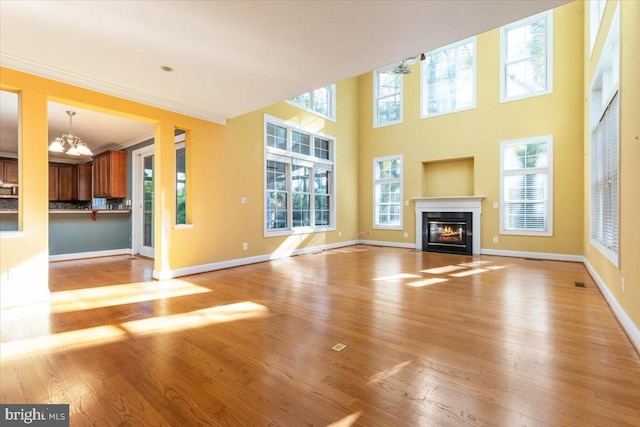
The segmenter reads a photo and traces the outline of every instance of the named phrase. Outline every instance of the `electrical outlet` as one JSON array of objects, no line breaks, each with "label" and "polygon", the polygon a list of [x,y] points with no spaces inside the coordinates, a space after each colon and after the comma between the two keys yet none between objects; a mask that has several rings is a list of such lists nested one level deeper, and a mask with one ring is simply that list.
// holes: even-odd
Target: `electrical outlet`
[{"label": "electrical outlet", "polygon": [[405,206],[409,206],[409,201],[407,201],[409,200],[405,201]]},{"label": "electrical outlet", "polygon": [[499,242],[499,238],[497,237],[493,237],[493,243],[497,243]]},{"label": "electrical outlet", "polygon": [[623,294],[625,291],[625,280],[623,277],[621,280],[621,287]]},{"label": "electrical outlet", "polygon": [[404,232],[404,238],[408,238],[408,232]]},{"label": "electrical outlet", "polygon": [[243,250],[247,250],[248,248],[248,243],[244,242],[242,246],[243,246]]},{"label": "electrical outlet", "polygon": [[499,203],[498,202],[494,202],[493,204],[493,208],[496,209],[499,207]]},{"label": "electrical outlet", "polygon": [[248,202],[248,201],[247,197],[242,197],[241,199],[241,203],[243,204],[247,204]]},{"label": "electrical outlet", "polygon": [[338,232],[338,237],[342,237],[342,233],[340,232]]}]

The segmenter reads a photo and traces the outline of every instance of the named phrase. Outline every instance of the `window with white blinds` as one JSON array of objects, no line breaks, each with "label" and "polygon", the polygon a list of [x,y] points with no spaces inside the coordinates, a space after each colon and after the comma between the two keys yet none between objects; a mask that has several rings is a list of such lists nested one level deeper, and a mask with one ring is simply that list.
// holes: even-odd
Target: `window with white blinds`
[{"label": "window with white blinds", "polygon": [[616,268],[619,264],[618,248],[619,244],[619,92],[620,70],[620,25],[618,4],[615,11],[592,82],[589,99],[591,136],[590,147],[590,244],[606,257]]},{"label": "window with white blinds", "polygon": [[518,140],[505,141],[501,142],[501,194],[502,206],[500,220],[502,234],[538,235],[549,236],[553,234],[552,222],[553,158],[553,139],[551,135]]},{"label": "window with white blinds", "polygon": [[619,189],[619,109],[618,92],[616,92],[597,125],[592,131],[591,140],[591,241],[603,246],[603,252],[611,252],[617,260],[619,231],[618,224]]}]

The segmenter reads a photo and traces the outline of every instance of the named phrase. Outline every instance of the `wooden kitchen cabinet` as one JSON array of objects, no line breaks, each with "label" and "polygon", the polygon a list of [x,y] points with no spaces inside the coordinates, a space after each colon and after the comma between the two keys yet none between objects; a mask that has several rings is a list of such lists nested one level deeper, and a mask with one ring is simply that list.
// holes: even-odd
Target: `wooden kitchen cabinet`
[{"label": "wooden kitchen cabinet", "polygon": [[49,201],[55,201],[59,200],[58,195],[59,180],[58,178],[59,166],[49,164]]},{"label": "wooden kitchen cabinet", "polygon": [[92,168],[91,164],[78,164],[74,167],[76,168],[75,172],[76,184],[75,186],[76,190],[76,200],[81,201],[92,201]]},{"label": "wooden kitchen cabinet", "polygon": [[0,161],[0,179],[3,183],[8,184],[18,184],[18,165],[17,161]]},{"label": "wooden kitchen cabinet", "polygon": [[64,165],[49,164],[49,201],[91,201],[91,164]]},{"label": "wooden kitchen cabinet", "polygon": [[103,198],[111,197],[112,198],[123,198],[127,196],[127,181],[126,177],[127,153],[122,151],[109,150],[98,155],[93,158],[93,172],[94,186],[93,191],[94,197]]}]

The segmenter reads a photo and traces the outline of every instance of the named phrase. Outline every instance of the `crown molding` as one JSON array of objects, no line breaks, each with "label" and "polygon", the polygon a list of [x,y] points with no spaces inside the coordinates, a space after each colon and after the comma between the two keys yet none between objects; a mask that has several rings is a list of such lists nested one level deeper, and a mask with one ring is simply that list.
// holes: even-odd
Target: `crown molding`
[{"label": "crown molding", "polygon": [[226,125],[227,118],[221,115],[194,107],[119,86],[53,67],[48,65],[9,54],[5,52],[0,52],[0,66],[35,75],[45,78],[103,93],[136,102],[215,123]]}]

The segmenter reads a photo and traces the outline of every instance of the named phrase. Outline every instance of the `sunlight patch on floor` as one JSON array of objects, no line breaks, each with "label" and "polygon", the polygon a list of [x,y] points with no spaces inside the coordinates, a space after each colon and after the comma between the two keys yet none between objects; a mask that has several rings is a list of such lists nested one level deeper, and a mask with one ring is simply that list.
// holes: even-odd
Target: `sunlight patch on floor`
[{"label": "sunlight patch on floor", "polygon": [[417,278],[421,278],[421,276],[420,275],[405,273],[400,273],[396,274],[382,277],[374,278],[374,280],[379,281],[393,280],[412,279]]},{"label": "sunlight patch on floor", "polygon": [[345,417],[340,420],[330,424],[326,427],[347,427],[351,426],[355,423],[362,413],[362,411],[358,411],[351,414]]},{"label": "sunlight patch on floor", "polygon": [[398,364],[392,367],[382,371],[370,377],[370,378],[367,384],[369,385],[378,383],[396,374],[411,363],[411,359],[406,361]]},{"label": "sunlight patch on floor", "polygon": [[421,270],[422,273],[435,274],[445,274],[456,271],[464,269],[466,267],[463,267],[455,265],[450,265],[446,266],[440,267],[424,270]]},{"label": "sunlight patch on floor", "polygon": [[249,301],[213,307],[179,314],[155,317],[127,322],[120,325],[124,330],[135,335],[148,335],[160,332],[165,333],[195,328],[209,325],[253,318],[263,317],[268,314],[268,310],[266,306]]},{"label": "sunlight patch on floor", "polygon": [[205,287],[199,286],[183,280],[176,279],[159,282],[143,282],[88,288],[57,292],[51,293],[51,313],[62,313],[143,302],[210,292],[212,291]]},{"label": "sunlight patch on floor", "polygon": [[450,276],[457,277],[463,277],[472,275],[482,273],[489,271],[489,270],[482,268],[477,268],[479,269],[474,269],[463,271],[458,273],[450,274]]},{"label": "sunlight patch on floor", "polygon": [[414,287],[423,287],[439,283],[442,283],[447,281],[450,279],[438,278],[429,278],[431,279],[427,279],[410,282],[406,284],[407,286]]},{"label": "sunlight patch on floor", "polygon": [[177,314],[164,316],[159,316],[127,322],[115,325],[106,325],[70,331],[7,342],[0,344],[0,359],[4,361],[24,356],[46,352],[57,352],[74,350],[121,341],[130,336],[147,336],[197,328],[210,325],[248,319],[265,317],[269,314],[269,310],[266,306],[249,301],[240,302]]}]

